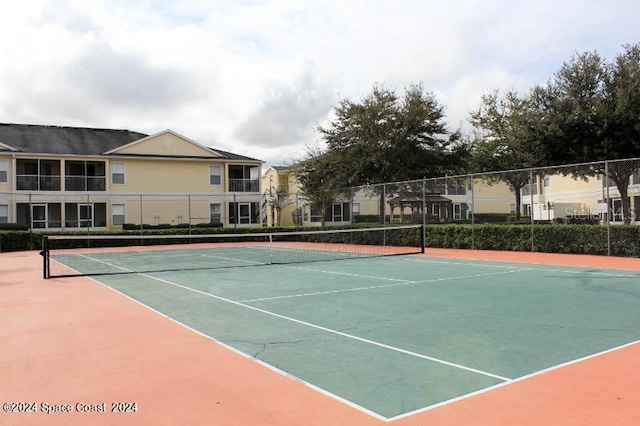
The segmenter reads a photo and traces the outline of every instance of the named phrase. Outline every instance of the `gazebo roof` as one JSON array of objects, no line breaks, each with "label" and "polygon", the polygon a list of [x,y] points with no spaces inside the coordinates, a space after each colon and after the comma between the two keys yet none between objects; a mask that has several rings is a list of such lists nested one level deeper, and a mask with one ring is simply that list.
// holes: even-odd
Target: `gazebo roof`
[{"label": "gazebo roof", "polygon": [[398,195],[388,200],[388,204],[392,205],[405,204],[422,204],[424,201],[430,203],[453,203],[450,199],[438,194],[430,193],[432,194],[425,194],[425,196],[414,194]]}]

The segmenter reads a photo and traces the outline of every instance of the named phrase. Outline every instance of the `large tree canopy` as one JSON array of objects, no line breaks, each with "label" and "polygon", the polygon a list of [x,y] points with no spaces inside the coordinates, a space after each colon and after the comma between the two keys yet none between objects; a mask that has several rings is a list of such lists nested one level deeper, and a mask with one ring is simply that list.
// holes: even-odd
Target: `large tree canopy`
[{"label": "large tree canopy", "polygon": [[[550,165],[600,161],[636,157],[640,157],[640,45],[625,45],[625,51],[609,63],[604,62],[597,53],[584,53],[576,56],[562,66],[560,70],[546,85],[535,87],[530,95],[539,117],[537,129],[540,145],[536,155]],[[629,222],[631,215],[628,189],[630,178],[638,168],[635,162],[613,162],[607,169],[608,176],[616,185],[621,195],[624,222]],[[605,169],[596,167],[594,172],[604,174]]]},{"label": "large tree canopy", "polygon": [[[327,148],[323,151],[313,150],[294,169],[306,196],[314,205],[326,208],[329,201],[341,194],[349,193],[349,187],[438,176],[458,170],[461,166],[466,152],[458,131],[448,132],[444,119],[444,107],[440,105],[433,94],[425,92],[422,85],[413,85],[407,88],[403,98],[399,98],[394,91],[375,84],[371,93],[357,103],[344,98],[334,109],[334,118],[328,125],[317,128]],[[384,216],[385,193],[379,191],[381,211]]]},{"label": "large tree canopy", "polygon": [[329,124],[318,128],[322,138],[337,165],[335,177],[342,187],[407,180],[442,175],[459,167],[459,160],[464,151],[461,145],[459,132],[449,132],[444,121],[444,107],[439,104],[433,94],[425,92],[422,85],[412,85],[407,89],[402,100],[392,90],[376,85],[370,94],[357,103],[344,98],[334,110],[335,118]]},{"label": "large tree canopy", "polygon": [[480,107],[471,113],[469,121],[474,127],[474,131],[471,141],[471,158],[470,165],[475,172],[503,171],[499,173],[482,175],[489,183],[506,182],[515,192],[516,215],[519,216],[521,203],[521,189],[530,182],[530,174],[526,171],[517,171],[517,169],[533,166],[537,160],[534,154],[535,141],[531,131],[531,123],[533,119],[528,100],[520,96],[514,91],[509,91],[501,95],[497,90],[482,96],[482,102]]}]

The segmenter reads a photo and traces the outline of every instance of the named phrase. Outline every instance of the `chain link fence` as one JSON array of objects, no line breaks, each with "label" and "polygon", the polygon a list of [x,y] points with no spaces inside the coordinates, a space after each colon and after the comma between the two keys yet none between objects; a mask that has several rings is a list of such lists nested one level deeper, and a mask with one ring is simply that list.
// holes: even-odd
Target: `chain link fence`
[{"label": "chain link fence", "polygon": [[140,230],[158,228],[226,227],[261,226],[263,202],[262,195],[250,194],[196,194],[192,195],[92,193],[83,194],[53,193],[0,193],[0,223],[14,223],[19,227],[36,231],[57,230],[68,231],[114,229]]},{"label": "chain link fence", "polygon": [[[267,211],[275,215],[264,220],[268,225],[309,226],[319,225],[368,224],[383,226],[402,223],[424,223],[427,227],[427,241],[430,233],[441,232],[430,224],[449,224],[448,234],[430,241],[441,246],[472,248],[498,248],[496,237],[519,239],[511,245],[518,250],[546,251],[550,238],[560,251],[600,254],[623,253],[640,253],[637,229],[627,232],[625,225],[640,225],[640,159],[632,159],[483,173],[361,186],[325,194],[312,201],[301,193],[285,194],[276,206],[267,204]],[[520,232],[507,233],[486,225],[517,225]],[[456,224],[458,231],[471,228],[464,238],[456,238]],[[598,224],[603,226],[597,227],[574,227],[583,224]],[[560,236],[570,241],[559,241]]]},{"label": "chain link fence", "polygon": [[[180,194],[128,194],[97,192],[72,194],[45,192],[0,192],[0,223],[14,223],[32,230],[64,230],[139,229],[175,227],[191,228],[216,226],[232,228],[255,226],[291,226],[296,227],[365,224],[384,226],[389,224],[420,223],[427,225],[427,241],[443,247],[490,248],[495,247],[496,229],[486,225],[519,225],[520,232],[502,238],[518,240],[513,248],[521,250],[545,251],[544,242],[568,229],[558,225],[601,224],[563,236],[567,241],[566,251],[579,251],[603,254],[620,253],[620,247],[640,246],[640,242],[626,225],[640,225],[640,158],[454,176],[361,186],[327,193],[311,198],[301,192],[293,192],[291,184],[286,191],[273,191],[269,188],[262,188],[262,193]],[[559,240],[554,243],[562,252],[564,242]],[[430,227],[431,224],[445,224],[451,227]],[[528,230],[525,239],[522,229]]]}]

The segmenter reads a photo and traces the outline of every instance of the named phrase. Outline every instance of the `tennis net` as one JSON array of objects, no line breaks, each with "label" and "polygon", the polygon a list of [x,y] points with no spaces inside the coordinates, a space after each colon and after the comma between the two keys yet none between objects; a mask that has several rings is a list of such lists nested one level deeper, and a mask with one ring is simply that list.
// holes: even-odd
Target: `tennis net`
[{"label": "tennis net", "polygon": [[335,260],[420,253],[424,251],[424,229],[421,224],[389,227],[293,232],[215,234],[209,235],[53,235],[43,237],[43,278],[72,276],[135,273],[220,268]]}]

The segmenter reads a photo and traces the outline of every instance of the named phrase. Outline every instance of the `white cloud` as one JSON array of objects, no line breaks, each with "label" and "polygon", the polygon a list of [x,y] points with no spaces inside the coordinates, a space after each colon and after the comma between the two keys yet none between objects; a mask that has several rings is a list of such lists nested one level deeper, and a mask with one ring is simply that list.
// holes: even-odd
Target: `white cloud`
[{"label": "white cloud", "polygon": [[452,128],[457,128],[477,105],[481,94],[497,87],[524,90],[547,79],[574,53],[595,49],[608,59],[622,51],[622,44],[640,42],[635,18],[640,15],[640,4],[629,0],[507,1],[460,0],[453,2],[406,0],[300,1],[288,0],[150,1],[124,0],[29,0],[7,3],[0,18],[0,77],[4,84],[0,96],[0,121],[123,128],[151,133],[170,128],[204,144],[281,164],[304,153],[304,147],[318,138],[312,129],[325,120],[340,97],[360,99],[378,82],[400,91],[412,83],[423,82],[426,90],[435,92],[444,105]]}]

